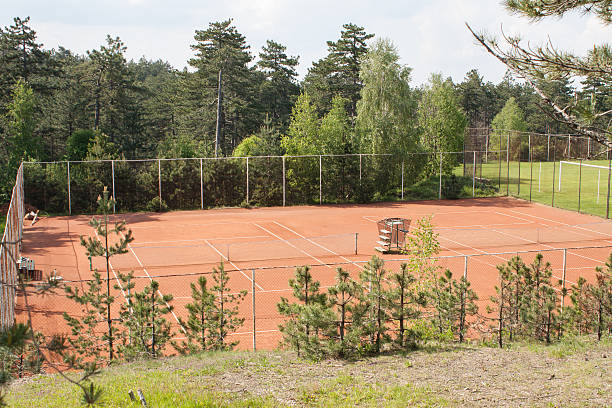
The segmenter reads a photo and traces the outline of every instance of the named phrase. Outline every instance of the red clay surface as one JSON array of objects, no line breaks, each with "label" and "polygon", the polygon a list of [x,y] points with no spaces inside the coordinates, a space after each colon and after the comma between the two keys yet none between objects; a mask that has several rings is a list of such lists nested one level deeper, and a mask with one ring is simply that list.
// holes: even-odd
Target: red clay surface
[{"label": "red clay surface", "polygon": [[[612,250],[612,221],[510,198],[486,198],[448,201],[432,201],[401,203],[380,203],[364,205],[335,205],[241,209],[237,208],[163,213],[119,214],[112,219],[126,221],[135,238],[127,254],[111,258],[113,284],[118,283],[115,273],[135,270],[137,291],[154,278],[160,283],[160,292],[174,295],[172,321],[176,339],[184,338],[176,317],[186,317],[185,305],[191,301],[190,283],[195,282],[198,274],[207,274],[222,260],[230,274],[230,286],[233,292],[244,290],[249,292],[239,309],[245,325],[231,337],[240,341],[238,348],[249,349],[253,346],[252,294],[251,287],[255,286],[257,348],[267,349],[276,348],[281,337],[277,326],[282,320],[275,308],[281,297],[292,297],[288,283],[297,265],[312,265],[313,275],[324,288],[334,283],[335,269],[340,265],[357,277],[362,266],[374,253],[378,234],[376,221],[384,218],[401,217],[415,220],[430,215],[438,231],[441,248],[439,266],[450,269],[457,278],[464,273],[465,255],[469,255],[467,275],[480,299],[479,304],[483,313],[498,279],[496,266],[514,256],[503,252],[540,250],[552,265],[555,280],[563,277],[563,251],[553,249],[592,246],[608,248],[571,249],[567,251],[565,274],[567,288],[581,276],[593,280],[595,266],[602,266]],[[69,282],[92,278],[85,250],[79,243],[79,236],[94,234],[88,223],[90,216],[43,218],[33,226],[25,225],[23,255],[35,260],[36,268],[47,274],[55,271]],[[32,296],[35,329],[48,335],[69,331],[61,313],[78,314],[81,308],[59,292],[55,295]],[[403,255],[383,255],[388,270],[397,271]],[[125,298],[120,290],[116,290],[115,313]],[[18,302],[18,321],[25,320],[22,298]],[[93,260],[95,269],[105,270],[103,258]],[[521,255],[527,264],[533,260],[534,252]],[[354,233],[358,233],[358,246],[356,255]],[[76,282],[77,286],[84,288],[86,283]],[[255,283],[251,278],[255,269]]]}]

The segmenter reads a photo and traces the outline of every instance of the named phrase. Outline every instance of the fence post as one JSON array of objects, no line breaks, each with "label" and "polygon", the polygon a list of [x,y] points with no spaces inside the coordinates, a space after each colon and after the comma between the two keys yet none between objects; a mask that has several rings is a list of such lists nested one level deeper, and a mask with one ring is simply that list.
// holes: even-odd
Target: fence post
[{"label": "fence post", "polygon": [[68,195],[68,199],[69,215],[71,215],[71,199],[70,180],[70,163],[71,162],[67,161],[67,181]]},{"label": "fence post", "polygon": [[287,205],[286,204],[286,171],[285,156],[283,156],[282,159],[282,178],[283,198],[283,206]]},{"label": "fence post", "polygon": [[199,159],[200,169],[200,179],[201,205],[201,209],[204,209],[204,199],[203,180],[203,162],[202,158]]},{"label": "fence post", "polygon": [[509,160],[509,156],[510,138],[510,134],[508,131],[507,140],[507,183],[507,196],[509,196],[509,177],[510,171]]},{"label": "fence post", "polygon": [[361,184],[362,178],[362,154],[359,154],[359,178]]},{"label": "fence post", "polygon": [[531,134],[529,134],[529,151],[530,171],[530,179],[529,196],[529,200],[531,203],[532,199],[532,195],[533,179],[533,162],[532,153],[531,138]]},{"label": "fence post", "polygon": [[112,188],[113,208],[113,213],[116,213],[116,207],[115,209],[116,204],[115,187],[115,173],[114,160],[111,160],[112,180]]},{"label": "fence post", "polygon": [[158,185],[159,197],[159,201],[160,211],[162,207],[162,193],[161,170],[161,161],[162,160],[158,159]]},{"label": "fence post", "polygon": [[606,211],[606,219],[610,218],[609,217],[609,211],[610,191],[611,178],[612,168],[612,156],[610,159],[609,157],[609,162],[608,181],[607,192]]},{"label": "fence post", "polygon": [[520,197],[521,174],[521,144],[522,140],[520,138],[519,140],[519,147],[517,156],[518,160],[518,175],[517,192],[517,196]]},{"label": "fence post", "polygon": [[252,278],[251,276],[252,284],[252,319],[253,329],[252,342],[253,350],[255,353],[256,349],[256,310],[255,289],[255,269],[252,269]]},{"label": "fence post", "polygon": [[550,145],[550,134],[547,134],[547,157],[546,161],[548,162],[549,161]]},{"label": "fence post", "polygon": [[561,186],[562,172],[562,160],[560,160],[559,165],[559,175],[558,188],[558,192],[562,191],[561,190]]},{"label": "fence post", "polygon": [[443,156],[442,152],[440,152],[440,156],[439,173],[439,192],[438,199],[441,200],[442,198],[442,164]]},{"label": "fence post", "polygon": [[474,151],[473,154],[473,174],[473,192],[472,196],[475,197],[475,184],[476,166],[476,151]]},{"label": "fence post", "polygon": [[322,202],[322,157],[323,156],[319,155],[319,189],[320,201],[319,203],[321,206]]},{"label": "fence post", "polygon": [[249,157],[246,157],[246,202],[248,206],[249,200]]},{"label": "fence post", "polygon": [[502,138],[500,133],[499,138],[499,149],[497,157],[498,159],[498,191],[502,190],[501,189],[501,162],[502,142]]},{"label": "fence post", "polygon": [[566,268],[567,248],[563,248],[563,261],[562,282],[562,295],[561,312],[563,312],[564,305],[565,301],[565,290],[566,272]]},{"label": "fence post", "polygon": [[404,197],[404,160],[402,160],[401,169],[401,198],[403,201]]},{"label": "fence post", "polygon": [[581,184],[582,166],[582,159],[580,159],[579,166],[579,176],[578,195],[578,212],[580,212],[581,204]]},{"label": "fence post", "polygon": [[553,141],[553,166],[552,189],[551,206],[554,207],[555,183],[555,178],[556,158],[556,137]]},{"label": "fence post", "polygon": [[464,256],[464,271],[463,276],[466,280],[467,279],[468,273],[468,255]]}]

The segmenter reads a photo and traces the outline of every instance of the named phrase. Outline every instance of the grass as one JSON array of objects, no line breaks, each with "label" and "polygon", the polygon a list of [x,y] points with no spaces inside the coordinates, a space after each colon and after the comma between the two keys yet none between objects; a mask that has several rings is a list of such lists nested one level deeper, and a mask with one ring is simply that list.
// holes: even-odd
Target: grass
[{"label": "grass", "polygon": [[[601,169],[583,166],[565,164],[561,166],[561,186],[559,190],[559,162],[520,162],[503,162],[491,161],[482,164],[482,173],[478,170],[476,176],[488,180],[494,185],[499,186],[500,193],[505,193],[509,195],[560,208],[582,212],[602,217],[606,217],[606,205],[608,182],[607,160],[585,161],[582,163],[603,166],[607,168]],[[463,171],[462,166],[455,169],[457,175]]]},{"label": "grass", "polygon": [[315,387],[303,388],[299,400],[306,405],[316,407],[353,407],[357,406],[364,407],[444,407],[450,404],[446,399],[437,396],[429,389],[425,387],[416,387],[410,384],[402,385],[391,385],[378,382],[371,384],[362,379],[347,375],[341,375],[336,378],[325,381]]},{"label": "grass", "polygon": [[[329,407],[422,407],[495,406],[507,408],[519,405],[540,407],[555,406],[611,406],[612,390],[607,374],[612,367],[612,337],[599,342],[591,337],[570,337],[550,346],[525,342],[512,344],[502,350],[476,344],[460,345],[449,343],[428,350],[386,355],[353,361],[325,360],[318,362],[304,361],[291,352],[215,352],[126,363],[105,368],[94,379],[95,384],[103,387],[102,407],[139,407],[141,403],[129,401],[128,391],[142,389],[149,407]],[[42,375],[13,382],[5,392],[7,404],[12,407],[28,407],[37,406],[66,408],[80,406],[80,389],[55,375]]]}]

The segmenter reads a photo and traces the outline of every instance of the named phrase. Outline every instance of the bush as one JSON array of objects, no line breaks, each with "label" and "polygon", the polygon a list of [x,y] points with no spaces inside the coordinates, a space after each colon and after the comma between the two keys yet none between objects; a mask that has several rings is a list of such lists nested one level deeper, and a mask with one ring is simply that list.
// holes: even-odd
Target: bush
[{"label": "bush", "polygon": [[457,178],[453,173],[449,178],[445,178],[443,183],[442,190],[445,199],[458,199],[461,191],[462,187]]},{"label": "bush", "polygon": [[146,211],[151,212],[164,212],[168,211],[168,207],[166,203],[163,199],[160,199],[159,197],[155,197],[147,203],[146,207]]}]

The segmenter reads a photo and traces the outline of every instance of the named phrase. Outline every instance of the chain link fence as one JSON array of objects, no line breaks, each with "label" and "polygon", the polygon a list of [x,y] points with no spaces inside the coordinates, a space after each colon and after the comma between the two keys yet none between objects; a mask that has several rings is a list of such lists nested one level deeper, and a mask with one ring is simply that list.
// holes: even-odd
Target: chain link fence
[{"label": "chain link fence", "polygon": [[21,256],[21,251],[23,231],[23,221],[25,213],[23,196],[24,192],[23,177],[23,164],[18,169],[15,185],[12,191],[11,200],[8,207],[6,218],[6,223],[0,247],[0,328],[4,330],[12,326],[15,320],[15,314],[16,288],[18,277],[18,262]]},{"label": "chain link fence", "polygon": [[[550,262],[553,274],[552,281],[559,292],[560,307],[569,306],[573,287],[581,277],[592,283],[595,278],[595,268],[604,265],[612,250],[612,246],[591,246],[583,247],[500,252],[485,252],[469,255],[432,257],[438,275],[449,269],[455,279],[466,277],[478,297],[476,303],[479,308],[478,319],[481,325],[478,331],[471,332],[470,336],[474,338],[491,336],[496,317],[488,312],[487,306],[494,306],[491,297],[496,295],[496,288],[499,284],[498,265],[507,263],[512,257],[519,256],[527,264],[533,262],[537,254],[542,254],[544,262]],[[238,329],[228,334],[228,339],[239,341],[239,349],[273,349],[278,347],[282,338],[278,325],[284,322],[285,318],[276,308],[282,297],[298,303],[288,282],[293,277],[297,266],[239,267],[228,262],[225,267],[229,277],[228,285],[232,294],[247,293],[238,306],[238,316],[245,320]],[[165,275],[161,269],[147,268],[137,269],[132,282],[135,287],[128,289],[111,275],[112,282],[119,286],[111,292],[117,299],[112,310],[113,318],[118,317],[119,308],[131,291],[140,291],[153,280],[158,281],[160,294],[173,294],[173,300],[169,303],[174,306],[173,313],[166,317],[171,323],[174,341],[186,340],[184,328],[178,320],[186,321],[187,311],[186,305],[193,302],[191,285],[201,276],[205,276],[211,286],[214,281],[211,273],[213,265],[189,266],[194,272]],[[52,295],[39,296],[32,292],[29,299],[35,312],[34,329],[42,331],[47,337],[69,333],[69,328],[60,315],[65,312],[72,316],[82,315],[81,306],[70,300],[61,291]],[[313,280],[320,282],[320,291],[325,292],[336,283],[336,269],[341,268],[348,271],[353,279],[359,281],[359,275],[367,262],[345,259],[345,261],[309,265]],[[391,274],[399,272],[403,263],[410,263],[410,258],[385,259],[386,277],[384,287],[392,287]],[[78,281],[66,281],[63,283],[83,291],[87,286],[88,280]],[[105,322],[101,318],[98,331],[103,334]],[[371,290],[367,285],[362,288],[365,292]],[[121,325],[118,319],[114,324]]]}]

